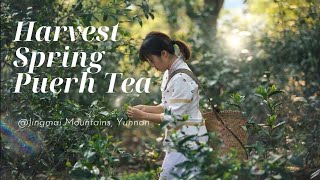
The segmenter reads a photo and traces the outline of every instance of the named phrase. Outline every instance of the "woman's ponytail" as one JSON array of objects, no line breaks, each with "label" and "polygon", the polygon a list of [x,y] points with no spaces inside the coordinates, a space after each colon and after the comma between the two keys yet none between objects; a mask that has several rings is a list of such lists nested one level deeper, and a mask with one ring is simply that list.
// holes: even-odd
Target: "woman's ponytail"
[{"label": "woman's ponytail", "polygon": [[148,34],[144,40],[140,48],[139,53],[139,58],[143,61],[148,61],[149,56],[152,55],[161,56],[161,51],[165,50],[171,54],[175,54],[174,44],[176,44],[179,48],[181,54],[184,58],[184,60],[188,60],[191,56],[191,52],[188,46],[183,41],[177,40],[173,40],[167,35],[163,33],[155,31],[153,31]]},{"label": "woman's ponytail", "polygon": [[178,40],[172,40],[172,44],[174,45],[174,44],[178,45],[178,46],[180,50],[180,52],[184,58],[186,60],[190,59],[191,55],[191,52],[189,48],[186,44],[185,42]]}]

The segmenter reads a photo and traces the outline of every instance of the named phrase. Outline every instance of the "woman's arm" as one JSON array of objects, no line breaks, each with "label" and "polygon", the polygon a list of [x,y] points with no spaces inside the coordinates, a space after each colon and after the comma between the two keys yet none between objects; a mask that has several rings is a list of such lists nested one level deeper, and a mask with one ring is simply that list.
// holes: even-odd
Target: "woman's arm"
[{"label": "woman's arm", "polygon": [[147,120],[154,123],[160,124],[162,121],[164,117],[164,115],[159,113],[160,114],[157,114],[145,112],[134,107],[128,107],[127,113],[129,117],[134,119],[141,120]]},{"label": "woman's arm", "polygon": [[156,114],[160,114],[164,112],[164,108],[163,105],[160,104],[156,106],[142,105],[133,106],[133,107],[145,112],[150,113]]}]

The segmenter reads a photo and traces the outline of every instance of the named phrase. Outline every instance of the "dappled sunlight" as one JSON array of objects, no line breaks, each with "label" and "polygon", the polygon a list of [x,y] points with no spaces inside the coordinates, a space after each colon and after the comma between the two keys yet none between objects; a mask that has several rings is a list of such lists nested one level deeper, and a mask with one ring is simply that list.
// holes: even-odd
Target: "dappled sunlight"
[{"label": "dappled sunlight", "polygon": [[241,37],[240,37],[237,35],[233,34],[228,36],[225,38],[227,44],[230,49],[231,47],[231,50],[237,50],[241,49],[242,45],[243,47],[243,42],[241,42]]}]

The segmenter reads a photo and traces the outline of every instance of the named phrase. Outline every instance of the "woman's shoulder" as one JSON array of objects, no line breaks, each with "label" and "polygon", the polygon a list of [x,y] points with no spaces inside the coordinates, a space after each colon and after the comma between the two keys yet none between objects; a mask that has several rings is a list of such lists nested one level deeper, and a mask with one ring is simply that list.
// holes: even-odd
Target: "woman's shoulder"
[{"label": "woman's shoulder", "polygon": [[[189,81],[193,81],[193,80],[188,74],[180,72],[176,73],[172,78],[173,79],[181,80],[185,81],[185,80]],[[189,67],[186,62],[182,62],[184,63],[181,63],[177,69],[175,71],[184,69],[188,70],[192,72],[190,68]]]},{"label": "woman's shoulder", "polygon": [[178,86],[182,88],[186,88],[191,87],[193,89],[199,86],[197,84],[188,74],[184,73],[180,73],[180,72],[176,74],[175,74],[170,81],[172,81],[172,83],[177,85]]},{"label": "woman's shoulder", "polygon": [[193,81],[193,80],[188,74],[181,72],[176,73],[171,79],[172,80],[176,81],[174,80],[183,81]]}]

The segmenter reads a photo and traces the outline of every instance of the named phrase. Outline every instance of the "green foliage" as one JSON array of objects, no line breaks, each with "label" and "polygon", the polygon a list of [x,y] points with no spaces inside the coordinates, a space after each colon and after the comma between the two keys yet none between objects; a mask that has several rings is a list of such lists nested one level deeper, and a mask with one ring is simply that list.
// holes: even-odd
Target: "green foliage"
[{"label": "green foliage", "polygon": [[279,109],[279,105],[281,104],[280,100],[276,99],[274,96],[280,93],[283,93],[283,91],[277,89],[275,85],[270,86],[272,87],[263,88],[261,85],[257,88],[255,96],[259,97],[261,100],[261,102],[267,110],[265,122],[260,124],[256,123],[253,119],[250,119],[248,123],[247,129],[251,135],[257,135],[256,137],[258,140],[252,145],[246,147],[251,148],[260,156],[267,158],[270,153],[278,150],[277,147],[285,147],[284,136],[285,138],[285,132],[284,126],[286,122],[284,121],[277,122],[277,112]]},{"label": "green foliage", "polygon": [[143,180],[158,179],[158,176],[160,169],[156,170],[152,170],[147,172],[142,172],[127,174],[123,174],[120,179],[123,180]]},{"label": "green foliage", "polygon": [[[177,179],[191,179],[195,177],[202,177],[205,179],[215,178],[230,179],[240,178],[249,179],[265,178],[282,179],[292,179],[292,174],[286,169],[291,163],[289,156],[282,153],[287,150],[287,146],[283,138],[289,134],[286,132],[282,122],[275,125],[277,119],[276,108],[275,106],[269,107],[270,103],[275,97],[278,92],[283,92],[279,90],[273,85],[266,88],[259,86],[256,91],[260,100],[267,103],[263,104],[266,109],[272,108],[266,114],[265,124],[258,124],[251,118],[247,124],[247,129],[249,136],[255,138],[252,143],[246,146],[249,153],[251,155],[248,160],[238,160],[235,151],[225,156],[218,156],[217,147],[218,138],[212,134],[210,136],[210,141],[215,141],[215,143],[208,143],[204,144],[196,141],[196,136],[191,135],[182,137],[175,134],[171,135],[171,138],[173,142],[171,148],[185,155],[189,160],[176,166],[177,169],[184,169],[182,174],[176,174]],[[237,92],[230,97],[240,106],[240,102],[245,101],[244,96],[242,96]],[[198,145],[196,149],[190,147],[193,141]],[[192,173],[195,167],[198,167],[198,173]],[[207,144],[214,144],[215,148],[213,149]]]},{"label": "green foliage", "polygon": [[[218,150],[221,144],[218,137],[213,133],[208,134],[210,142],[205,144],[198,141],[197,136],[193,135],[180,136],[178,131],[171,130],[170,140],[173,142],[169,144],[169,149],[182,153],[188,160],[177,165],[173,174],[177,179],[193,179],[197,177],[201,177],[201,179],[255,179],[293,179],[298,175],[289,169],[289,167],[297,167],[302,168],[304,165],[304,161],[301,157],[301,152],[296,152],[296,147],[292,146],[288,139],[292,138],[296,135],[292,134],[290,126],[283,119],[281,112],[282,108],[281,105],[284,100],[285,91],[279,90],[274,84],[266,87],[260,86],[249,95],[243,96],[238,93],[234,93],[231,97],[233,102],[239,106],[239,108],[243,110],[240,103],[246,101],[245,97],[255,97],[261,104],[260,108],[265,109],[265,116],[260,115],[258,116],[253,115],[248,121],[246,127],[248,134],[251,139],[249,143],[246,147],[250,155],[248,160],[238,159],[236,155],[237,151],[233,151],[226,155],[220,156]],[[263,123],[257,123],[256,117],[265,117]],[[313,150],[313,158],[317,159]],[[214,147],[210,147],[210,144],[214,144]],[[195,167],[198,167],[195,174]],[[245,112],[243,114],[249,114]],[[175,172],[181,172],[179,174]],[[308,148],[308,146],[303,148]]]},{"label": "green foliage", "polygon": [[[146,1],[137,2],[127,1],[104,1],[78,0],[69,4],[62,1],[49,0],[41,1],[31,0],[23,1],[1,1],[1,41],[1,118],[4,114],[11,118],[9,124],[13,126],[20,119],[28,119],[44,121],[61,121],[62,126],[56,127],[30,127],[30,132],[37,132],[35,136],[42,139],[40,152],[30,155],[23,151],[17,154],[10,145],[14,142],[1,140],[1,147],[2,157],[1,166],[5,170],[1,172],[3,178],[25,179],[29,178],[33,179],[37,176],[54,177],[68,177],[67,170],[71,171],[74,176],[81,174],[85,177],[108,177],[114,176],[113,170],[119,159],[128,158],[126,154],[124,158],[124,151],[117,147],[119,135],[111,138],[105,134],[112,135],[119,132],[120,127],[116,126],[118,118],[126,117],[125,112],[119,108],[113,110],[115,97],[105,98],[105,86],[109,82],[101,75],[95,76],[95,94],[76,92],[77,87],[71,87],[71,92],[67,94],[59,93],[34,93],[30,90],[33,85],[29,85],[20,90],[24,93],[17,94],[13,93],[18,72],[26,72],[27,68],[15,68],[12,63],[15,59],[15,50],[20,47],[27,47],[33,50],[40,51],[45,53],[49,52],[64,51],[64,47],[68,45],[71,51],[82,51],[89,53],[105,50],[109,54],[101,63],[102,69],[106,72],[116,72],[118,68],[117,62],[124,58],[128,54],[122,49],[131,49],[133,59],[136,45],[132,42],[131,35],[125,28],[119,30],[118,38],[121,39],[121,43],[97,42],[89,42],[83,43],[78,38],[76,42],[70,42],[67,33],[61,33],[58,41],[49,43],[33,41],[29,42],[22,41],[18,42],[13,42],[18,21],[36,21],[35,30],[41,26],[110,26],[118,23],[135,23],[139,21],[146,15],[151,15],[152,9]],[[64,68],[60,66],[62,59],[57,58],[50,69],[42,67],[36,69],[33,76],[40,77],[48,77],[49,81],[57,77],[65,78],[78,76],[84,69],[79,66],[72,68]],[[67,119],[81,121],[107,121],[110,126],[74,126],[66,124]],[[136,12],[129,9],[129,5],[137,5]],[[112,151],[118,151],[115,155]]]},{"label": "green foliage", "polygon": [[[97,179],[109,177],[115,177],[114,169],[119,162],[121,155],[128,155],[122,149],[118,147],[118,143],[112,141],[112,136],[103,136],[100,134],[95,134],[87,139],[88,144],[81,144],[79,148],[79,154],[81,155],[76,163],[75,163],[70,171],[71,176],[77,179],[81,178],[86,179],[93,179],[91,178]],[[71,162],[66,162],[69,163]]]},{"label": "green foliage", "polygon": [[232,101],[233,102],[229,102],[229,104],[238,108],[241,110],[241,103],[245,100],[245,96],[241,96],[239,93],[235,93],[231,95]]}]

